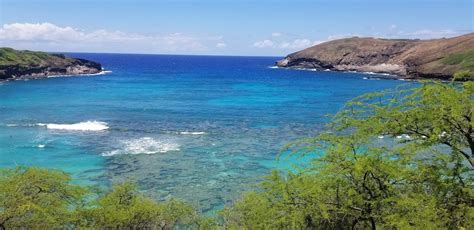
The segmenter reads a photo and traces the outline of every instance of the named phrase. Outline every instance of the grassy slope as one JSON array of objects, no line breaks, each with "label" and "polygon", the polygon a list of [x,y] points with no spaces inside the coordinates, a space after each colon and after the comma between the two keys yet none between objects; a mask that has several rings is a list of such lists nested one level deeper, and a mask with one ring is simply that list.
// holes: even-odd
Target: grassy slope
[{"label": "grassy slope", "polygon": [[470,71],[474,71],[474,47],[473,49],[469,49],[463,52],[457,53],[452,54],[446,57],[441,60],[443,64],[450,65],[457,65],[460,71],[466,70]]},{"label": "grassy slope", "polygon": [[0,65],[13,65],[36,66],[41,65],[47,63],[56,62],[61,59],[65,59],[63,55],[48,54],[44,52],[28,51],[21,51],[15,50],[11,48],[0,48]]},{"label": "grassy slope", "polygon": [[41,52],[22,50],[15,50],[11,48],[0,48],[0,79],[18,78],[24,76],[34,76],[32,75],[41,76],[51,75],[70,74],[85,74],[98,73],[101,69],[101,65],[95,62],[86,60],[66,57],[61,54],[50,54],[45,52]]}]

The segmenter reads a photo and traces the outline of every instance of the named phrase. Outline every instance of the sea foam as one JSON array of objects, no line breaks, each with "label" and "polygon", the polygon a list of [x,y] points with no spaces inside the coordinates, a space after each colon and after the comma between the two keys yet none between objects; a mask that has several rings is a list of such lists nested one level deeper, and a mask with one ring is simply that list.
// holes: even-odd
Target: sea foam
[{"label": "sea foam", "polygon": [[49,129],[63,130],[80,131],[100,131],[105,130],[109,128],[107,123],[106,122],[94,121],[85,121],[87,122],[83,122],[72,124],[52,124],[54,123],[48,124],[39,123],[36,125],[40,126],[44,126]]},{"label": "sea foam", "polygon": [[113,72],[109,70],[103,70],[97,73],[89,74],[67,74],[51,75],[46,77],[49,78],[59,78],[63,77],[80,76],[95,76],[108,74]]},{"label": "sea foam", "polygon": [[206,132],[198,131],[191,132],[189,131],[183,131],[179,133],[182,135],[202,135],[206,134]]},{"label": "sea foam", "polygon": [[126,140],[122,142],[123,148],[103,153],[102,152],[102,156],[111,156],[123,154],[130,154],[134,155],[139,154],[148,154],[165,153],[171,151],[180,151],[180,145],[175,142],[171,140],[164,140],[148,137],[144,137],[136,139]]}]

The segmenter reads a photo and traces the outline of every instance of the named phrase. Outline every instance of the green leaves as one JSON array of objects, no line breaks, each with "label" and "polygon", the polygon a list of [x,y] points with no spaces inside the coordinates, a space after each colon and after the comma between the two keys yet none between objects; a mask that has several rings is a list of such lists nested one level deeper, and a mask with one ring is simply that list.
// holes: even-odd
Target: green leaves
[{"label": "green leaves", "polygon": [[[286,147],[294,154],[309,154],[322,151],[324,154],[315,155],[310,167],[298,174],[288,173],[284,175],[275,172],[262,183],[261,191],[247,195],[235,204],[226,209],[230,216],[239,216],[237,221],[225,217],[227,226],[250,229],[253,223],[260,223],[259,228],[268,229],[294,228],[301,229],[339,229],[394,228],[409,229],[470,228],[473,222],[474,202],[472,160],[474,127],[473,122],[473,83],[467,82],[462,85],[446,84],[435,82],[424,82],[420,88],[405,88],[364,95],[349,102],[345,108],[335,116],[327,131],[314,138],[302,140]],[[264,207],[265,212],[257,207]]]},{"label": "green leaves", "polygon": [[127,181],[126,183],[115,185],[112,190],[99,199],[89,207],[78,212],[78,216],[82,221],[79,226],[97,229],[171,229],[178,225],[194,225],[198,220],[197,213],[192,207],[182,202],[173,199],[163,202],[158,203],[142,195],[138,190],[136,185]]},{"label": "green leaves", "polygon": [[66,225],[73,217],[70,211],[70,208],[78,205],[85,194],[86,190],[78,186],[70,185],[70,176],[62,172],[36,168],[24,168],[20,167],[15,169],[5,169],[0,172],[0,226],[4,228],[52,228]]},{"label": "green leaves", "polygon": [[[113,189],[97,200],[84,205],[87,197],[91,197],[87,190],[79,186],[70,184],[71,180],[69,175],[63,172],[37,168],[4,169],[0,173],[0,229],[55,229],[60,228],[121,229],[171,229],[177,226],[183,225],[197,228],[202,221],[195,210],[187,204],[173,199],[158,203],[142,195],[138,190],[135,184],[129,182],[115,185]],[[208,219],[206,227],[211,225]]]}]

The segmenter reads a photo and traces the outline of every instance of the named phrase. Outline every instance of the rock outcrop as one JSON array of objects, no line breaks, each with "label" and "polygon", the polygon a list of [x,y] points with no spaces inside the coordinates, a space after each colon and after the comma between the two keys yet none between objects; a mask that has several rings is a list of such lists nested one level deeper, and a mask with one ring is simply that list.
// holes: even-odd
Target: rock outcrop
[{"label": "rock outcrop", "polygon": [[474,33],[470,33],[459,37],[427,40],[388,39],[366,38],[360,38],[356,37],[336,40],[331,41],[314,46],[289,55],[275,64],[280,67],[305,68],[323,70],[371,72],[392,74],[402,78],[433,78],[448,79],[452,77],[454,73],[461,71],[470,71],[474,72]]},{"label": "rock outcrop", "polygon": [[103,70],[101,64],[92,61],[76,58],[67,57],[61,54],[49,54],[44,52],[24,51],[20,51],[9,48],[0,48],[0,80],[30,79],[47,77],[57,75],[70,75],[93,74],[99,73]]}]

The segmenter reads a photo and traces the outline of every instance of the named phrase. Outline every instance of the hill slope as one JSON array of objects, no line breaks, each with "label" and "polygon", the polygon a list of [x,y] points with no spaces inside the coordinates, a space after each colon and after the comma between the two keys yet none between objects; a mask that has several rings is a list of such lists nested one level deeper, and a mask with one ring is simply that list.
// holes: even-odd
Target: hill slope
[{"label": "hill slope", "polygon": [[474,32],[461,36],[447,39],[417,40],[362,38],[357,37],[335,40],[320,44],[289,55],[285,58],[277,62],[277,66],[282,67],[286,67],[320,69],[329,69],[339,71],[356,71],[386,73],[397,75],[406,78],[435,78],[448,79],[452,77],[454,73],[465,70],[474,72]]},{"label": "hill slope", "polygon": [[49,54],[44,52],[24,51],[15,50],[10,48],[0,48],[0,80],[21,79],[40,78],[55,75],[69,75],[90,74],[99,73],[102,69],[101,65],[98,63],[82,59],[72,58],[66,57],[61,54]]}]

